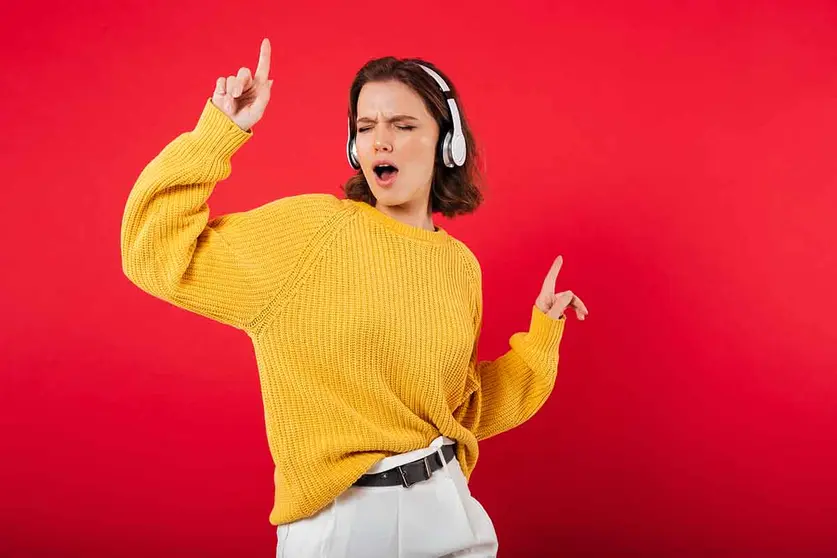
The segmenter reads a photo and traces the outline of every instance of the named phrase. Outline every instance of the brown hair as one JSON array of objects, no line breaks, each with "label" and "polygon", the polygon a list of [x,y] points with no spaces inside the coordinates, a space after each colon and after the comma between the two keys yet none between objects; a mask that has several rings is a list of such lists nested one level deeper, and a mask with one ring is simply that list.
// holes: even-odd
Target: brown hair
[{"label": "brown hair", "polygon": [[[452,129],[452,120],[444,93],[434,79],[417,64],[425,65],[440,75],[448,85],[458,107],[467,150],[467,157],[463,166],[450,168],[445,166],[437,146],[434,174],[431,185],[430,203],[432,212],[438,212],[448,217],[471,213],[482,203],[483,197],[479,187],[480,174],[478,167],[479,158],[473,135],[467,123],[461,102],[454,86],[447,76],[432,64],[417,58],[400,59],[390,56],[368,61],[357,73],[350,87],[348,109],[350,135],[356,135],[357,104],[361,89],[368,82],[399,81],[410,87],[422,98],[427,109],[439,126],[439,146],[447,131]],[[376,201],[362,171],[358,170],[342,187],[348,198],[375,206]]]}]

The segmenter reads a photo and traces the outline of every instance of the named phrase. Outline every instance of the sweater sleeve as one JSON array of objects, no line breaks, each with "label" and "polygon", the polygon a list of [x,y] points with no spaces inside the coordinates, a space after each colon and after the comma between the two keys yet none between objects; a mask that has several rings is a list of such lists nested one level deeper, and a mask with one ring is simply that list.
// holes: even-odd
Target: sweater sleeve
[{"label": "sweater sleeve", "polygon": [[247,329],[257,323],[268,304],[281,290],[311,238],[340,202],[336,197],[324,193],[284,197],[248,211],[223,215],[210,220],[208,200],[217,183],[230,175],[232,155],[253,136],[253,132],[242,130],[208,100],[194,129],[175,138],[143,169],[128,196],[121,225],[121,252],[123,273],[140,289],[173,305],[240,329]]},{"label": "sweater sleeve", "polygon": [[475,296],[476,317],[475,322],[476,332],[469,372],[470,384],[474,387],[454,414],[457,421],[473,433],[478,440],[483,440],[509,430],[524,423],[540,410],[553,390],[557,375],[559,348],[567,318],[554,319],[546,315],[536,305],[532,305],[529,331],[514,333],[509,340],[510,349],[495,360],[479,360],[477,347],[482,324],[482,302],[481,287]]}]

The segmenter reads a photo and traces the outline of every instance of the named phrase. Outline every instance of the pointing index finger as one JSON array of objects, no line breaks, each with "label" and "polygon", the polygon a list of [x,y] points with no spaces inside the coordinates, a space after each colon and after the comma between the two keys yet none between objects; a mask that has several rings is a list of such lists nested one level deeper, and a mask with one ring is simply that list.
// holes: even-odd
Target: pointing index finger
[{"label": "pointing index finger", "polygon": [[258,63],[254,78],[259,81],[267,82],[269,70],[271,54],[271,47],[269,39],[264,38],[261,45]]},{"label": "pointing index finger", "polygon": [[542,289],[542,293],[547,294],[554,294],[556,282],[563,263],[563,257],[558,255],[552,266],[543,283]]}]

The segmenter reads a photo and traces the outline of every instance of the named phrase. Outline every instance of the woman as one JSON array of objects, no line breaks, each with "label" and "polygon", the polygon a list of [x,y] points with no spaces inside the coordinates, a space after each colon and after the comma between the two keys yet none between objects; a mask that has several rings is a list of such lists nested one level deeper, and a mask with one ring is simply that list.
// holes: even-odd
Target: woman
[{"label": "woman", "polygon": [[320,193],[285,197],[254,209],[210,219],[207,201],[218,182],[229,176],[231,156],[250,138],[270,99],[270,43],[264,39],[255,75],[243,67],[236,76],[220,78],[194,129],[177,137],[142,171],[127,200],[122,230],[123,269],[132,282],[155,297],[247,332],[253,343],[259,369],[269,446],[275,465],[275,498],[269,521],[277,527],[277,555],[294,557],[495,556],[498,545],[490,517],[469,492],[468,481],[478,458],[478,441],[520,425],[538,411],[552,390],[567,307],[583,320],[588,310],[571,292],[553,293],[562,259],[556,259],[533,306],[529,331],[511,336],[511,350],[493,362],[476,360],[482,313],[481,271],[472,251],[431,221],[434,212],[452,215],[472,212],[482,199],[474,184],[473,140],[447,80],[427,62],[389,58],[369,62],[357,75],[350,89],[348,159],[357,172],[345,185],[346,199]]}]

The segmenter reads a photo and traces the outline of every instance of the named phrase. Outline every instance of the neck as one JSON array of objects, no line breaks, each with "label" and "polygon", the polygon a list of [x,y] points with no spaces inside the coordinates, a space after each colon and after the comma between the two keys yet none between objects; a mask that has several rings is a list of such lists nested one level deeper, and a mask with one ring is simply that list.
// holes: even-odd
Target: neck
[{"label": "neck", "polygon": [[414,204],[414,207],[410,207],[410,204],[406,204],[394,206],[389,206],[378,203],[375,207],[383,213],[405,224],[431,231],[436,230],[432,217],[432,213],[429,207],[429,203],[425,204],[423,209],[419,204]]}]

